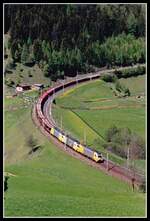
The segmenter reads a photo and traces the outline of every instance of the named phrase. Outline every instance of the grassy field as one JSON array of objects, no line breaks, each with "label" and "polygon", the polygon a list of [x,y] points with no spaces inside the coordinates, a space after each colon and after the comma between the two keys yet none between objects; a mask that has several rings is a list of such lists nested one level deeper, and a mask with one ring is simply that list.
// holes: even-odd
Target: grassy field
[{"label": "grassy field", "polygon": [[[137,192],[138,191],[132,192],[131,186],[105,174],[68,155],[58,148],[43,136],[34,125],[31,119],[31,104],[28,105],[28,108],[23,106],[25,102],[20,98],[5,98],[5,127],[4,142],[5,164],[4,171],[11,173],[8,180],[8,189],[4,195],[4,215],[8,217],[27,216],[27,217],[34,216],[36,217],[41,216],[74,216],[101,216],[114,217],[123,216],[145,216],[145,194]],[[33,154],[29,154],[30,149],[25,140],[31,135],[34,136],[41,148]],[[93,131],[91,131],[91,137],[94,135]],[[16,110],[12,110],[15,106]]]},{"label": "grassy field", "polygon": [[[61,115],[63,120],[63,127],[70,133],[81,141],[85,140],[84,139],[84,134],[86,130],[86,141],[89,146],[98,150],[105,154],[102,144],[104,140],[106,130],[113,125],[115,125],[120,128],[127,127],[141,136],[145,139],[145,99],[143,96],[137,99],[137,95],[145,92],[145,75],[139,76],[135,79],[135,84],[133,84],[133,78],[125,79],[120,79],[120,83],[121,82],[128,87],[131,93],[131,97],[122,98],[118,98],[115,96],[110,88],[110,85],[104,82],[99,80],[92,82],[88,83],[85,85],[81,85],[63,94],[56,99],[56,106],[55,104],[52,110],[52,113],[58,124],[60,127]],[[125,164],[127,162],[120,158],[113,155],[112,158],[113,160],[115,156],[117,163]],[[143,167],[143,171],[146,169],[143,162]],[[142,167],[137,164],[137,167],[141,169]]]},{"label": "grassy field", "polygon": [[137,94],[144,93],[145,95],[145,92],[146,80],[144,75],[140,75],[142,76],[135,77],[131,77],[127,79],[123,79],[123,78],[119,80],[122,83],[127,87],[128,87],[132,95]]}]

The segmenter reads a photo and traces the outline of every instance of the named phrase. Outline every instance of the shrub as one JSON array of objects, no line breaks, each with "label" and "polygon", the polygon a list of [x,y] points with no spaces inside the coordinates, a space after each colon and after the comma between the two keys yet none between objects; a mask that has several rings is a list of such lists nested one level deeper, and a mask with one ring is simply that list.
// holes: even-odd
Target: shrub
[{"label": "shrub", "polygon": [[37,140],[32,136],[34,135],[30,135],[27,139],[27,142],[26,142],[28,146],[32,149],[37,145]]},{"label": "shrub", "polygon": [[114,75],[110,74],[103,74],[101,77],[102,80],[106,82],[115,82],[117,79],[117,77],[113,74]]},{"label": "shrub", "polygon": [[9,78],[5,80],[5,84],[10,87],[11,87],[16,83],[12,80],[10,80]]},{"label": "shrub", "polygon": [[126,158],[126,153],[125,148],[121,148],[123,147],[117,143],[116,143],[110,142],[112,143],[107,144],[107,150],[111,152],[116,154],[117,155],[121,157]]},{"label": "shrub", "polygon": [[115,87],[116,89],[120,94],[119,95],[120,97],[125,96],[130,96],[130,92],[128,88],[127,88],[117,80],[115,83]]},{"label": "shrub", "polygon": [[49,77],[49,65],[47,63],[45,66],[44,64],[43,71],[45,77]]},{"label": "shrub", "polygon": [[7,68],[9,69],[13,69],[15,66],[14,60],[12,59],[8,59]]},{"label": "shrub", "polygon": [[145,179],[144,179],[139,186],[139,191],[143,192],[144,194],[146,191],[146,184]]},{"label": "shrub", "polygon": [[32,77],[33,76],[29,70],[28,73],[28,77]]},{"label": "shrub", "polygon": [[106,131],[105,135],[105,139],[109,142],[110,142],[115,134],[118,133],[118,128],[117,127],[113,125],[113,126]]},{"label": "shrub", "polygon": [[104,148],[105,148],[114,153],[124,158],[128,157],[127,156],[128,147],[130,150],[130,158],[133,159],[145,159],[145,144],[144,140],[140,136],[133,132],[128,128],[118,128],[115,126],[110,127],[112,128],[108,128],[108,129],[105,133],[105,138],[107,142],[106,144],[105,142]]},{"label": "shrub", "polygon": [[134,76],[142,75],[145,74],[145,66],[139,66],[136,68],[131,68],[123,70],[115,70],[114,73],[118,78],[126,78]]},{"label": "shrub", "polygon": [[8,187],[8,181],[9,177],[7,176],[5,176],[4,183],[4,191],[7,191]]}]

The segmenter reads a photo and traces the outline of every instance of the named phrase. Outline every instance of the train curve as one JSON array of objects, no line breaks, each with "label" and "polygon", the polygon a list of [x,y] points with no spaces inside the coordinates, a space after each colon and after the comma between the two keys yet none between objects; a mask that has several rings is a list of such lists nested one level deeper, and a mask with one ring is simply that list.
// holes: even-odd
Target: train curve
[{"label": "train curve", "polygon": [[[108,161],[105,159],[104,163],[97,163],[91,160],[70,148],[64,148],[64,144],[55,138],[50,134],[50,132],[49,128],[57,126],[56,125],[56,123],[53,118],[51,113],[52,105],[54,98],[66,90],[67,90],[78,85],[79,84],[92,80],[98,79],[102,73],[111,72],[115,70],[113,69],[109,70],[103,70],[93,74],[89,74],[85,76],[80,75],[82,76],[80,78],[76,78],[63,83],[59,84],[56,86],[47,90],[47,91],[42,94],[34,106],[32,112],[32,118],[37,127],[40,128],[41,132],[54,142],[56,145],[69,154],[84,161],[90,165],[105,172],[107,174],[118,178],[130,184],[133,184],[134,179],[134,183],[137,187],[141,184],[141,180],[143,180],[143,178],[141,175],[134,173],[134,176],[131,171],[126,168],[122,167],[111,161],[110,160]],[[121,67],[116,70],[130,68],[128,67],[124,67],[126,68]],[[143,66],[145,65],[140,65]]]}]

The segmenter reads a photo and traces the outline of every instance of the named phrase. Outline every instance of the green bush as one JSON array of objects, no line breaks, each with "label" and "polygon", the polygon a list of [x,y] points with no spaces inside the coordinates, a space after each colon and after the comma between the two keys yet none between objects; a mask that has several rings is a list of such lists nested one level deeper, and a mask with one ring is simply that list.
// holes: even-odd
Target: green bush
[{"label": "green bush", "polygon": [[4,183],[4,191],[7,191],[8,187],[8,182],[9,176],[5,176]]},{"label": "green bush", "polygon": [[146,191],[146,184],[145,179],[144,179],[139,186],[139,191],[145,193]]},{"label": "green bush", "polygon": [[118,78],[126,78],[134,76],[142,75],[145,74],[145,66],[139,66],[136,68],[131,68],[123,70],[115,70],[114,73]]},{"label": "green bush", "polygon": [[130,94],[131,94],[129,89],[122,84],[117,80],[116,79],[115,85],[115,89],[119,92],[118,96],[121,97],[130,96]]},{"label": "green bush", "polygon": [[118,79],[117,78],[114,74],[108,74],[104,73],[101,77],[102,80],[106,82],[114,82]]},{"label": "green bush", "polygon": [[118,128],[117,127],[113,125],[112,127],[108,128],[108,129],[105,134],[105,138],[107,142],[111,142],[112,139],[115,134],[118,133]]},{"label": "green bush", "polygon": [[14,60],[9,58],[8,61],[7,65],[7,69],[13,69],[15,66]]},{"label": "green bush", "polygon": [[145,143],[143,139],[140,136],[133,132],[128,128],[118,128],[115,126],[113,126],[109,128],[108,129],[105,133],[105,138],[107,142],[106,144],[105,142],[104,148],[105,148],[114,153],[124,158],[128,157],[127,156],[127,151],[129,147],[130,151],[130,157],[133,159],[145,159]]},{"label": "green bush", "polygon": [[13,87],[15,84],[16,83],[12,80],[8,78],[9,79],[5,79],[5,84],[10,87]]}]

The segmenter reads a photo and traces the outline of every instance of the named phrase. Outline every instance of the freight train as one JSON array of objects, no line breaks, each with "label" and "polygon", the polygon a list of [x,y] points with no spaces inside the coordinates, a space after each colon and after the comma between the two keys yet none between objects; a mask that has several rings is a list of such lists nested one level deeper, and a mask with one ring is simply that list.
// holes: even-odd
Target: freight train
[{"label": "freight train", "polygon": [[74,150],[95,161],[96,162],[104,162],[104,159],[101,153],[97,153],[99,152],[93,150],[86,146],[81,144],[80,142],[73,138],[68,135],[65,135],[63,131],[62,131],[54,125],[52,126],[47,119],[46,119],[41,110],[41,107],[40,100],[36,107],[36,113],[38,117],[40,123],[45,130],[56,138],[61,142],[65,144],[64,145],[68,146]]},{"label": "freight train", "polygon": [[[56,92],[62,89],[63,87],[63,85],[59,85],[59,86],[50,89],[43,94],[39,99],[36,105],[36,115],[39,121],[41,126],[50,134],[56,138],[61,142],[65,144],[64,145],[69,147],[83,155],[95,161],[96,162],[104,162],[105,159],[103,158],[102,154],[86,146],[81,144],[80,142],[68,135],[64,135],[66,134],[58,128],[56,126],[54,123],[48,121],[43,112],[43,109],[45,101]],[[92,78],[86,78],[78,80],[78,82],[83,82],[91,79],[95,79],[99,77],[97,74],[96,76],[92,76]],[[64,85],[64,87],[68,87],[77,83],[76,82],[75,80]]]}]

